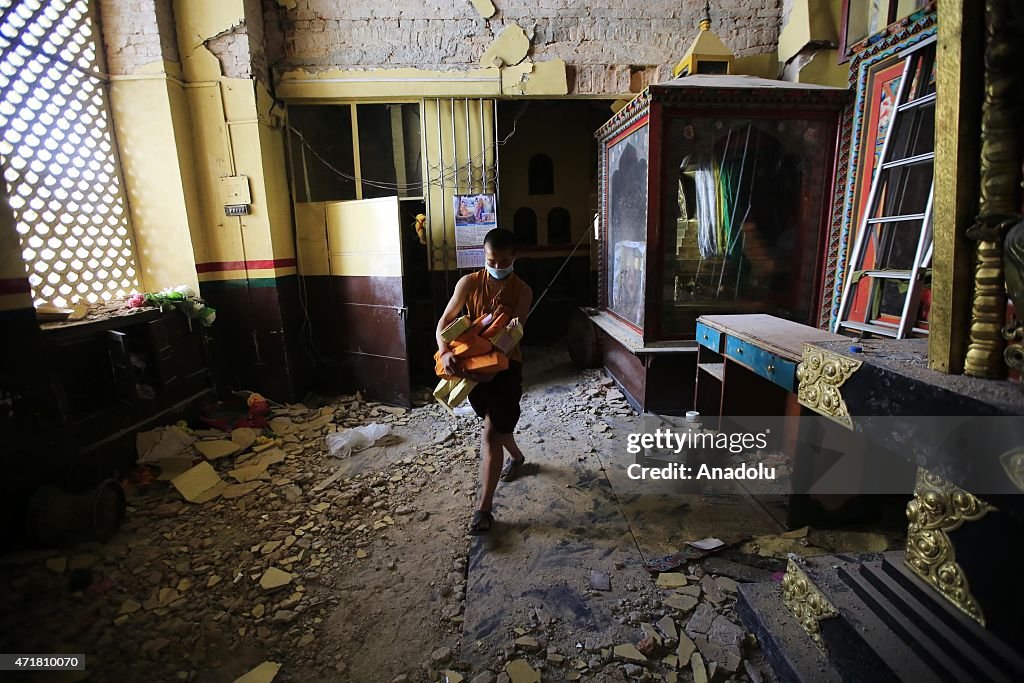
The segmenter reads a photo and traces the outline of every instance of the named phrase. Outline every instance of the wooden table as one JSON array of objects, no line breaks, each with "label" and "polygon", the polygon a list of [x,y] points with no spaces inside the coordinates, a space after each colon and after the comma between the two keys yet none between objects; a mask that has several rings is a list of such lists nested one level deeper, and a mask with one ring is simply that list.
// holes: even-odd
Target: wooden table
[{"label": "wooden table", "polygon": [[796,368],[802,356],[804,342],[843,341],[849,338],[766,314],[743,314],[738,315],[711,315],[698,317],[696,331],[698,353],[694,405],[704,415],[717,416],[721,427],[721,416],[761,416],[798,414],[799,408],[795,397],[796,383]]}]

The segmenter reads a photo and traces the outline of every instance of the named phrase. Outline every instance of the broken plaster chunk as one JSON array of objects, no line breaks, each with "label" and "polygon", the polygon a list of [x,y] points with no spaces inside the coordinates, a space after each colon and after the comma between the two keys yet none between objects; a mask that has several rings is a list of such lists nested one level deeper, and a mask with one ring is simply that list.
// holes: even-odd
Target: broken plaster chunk
[{"label": "broken plaster chunk", "polygon": [[616,645],[613,650],[613,653],[616,657],[626,661],[637,662],[644,662],[648,661],[647,657],[644,655],[632,644],[624,644]]},{"label": "broken plaster chunk", "polygon": [[260,586],[267,591],[271,591],[282,587],[289,584],[293,578],[292,574],[279,569],[275,567],[270,567],[265,571],[260,580]]},{"label": "broken plaster chunk", "polygon": [[194,503],[203,502],[207,499],[203,494],[223,483],[219,476],[209,462],[203,461],[172,480],[172,484],[186,500]]},{"label": "broken plaster chunk", "polygon": [[489,19],[495,14],[496,8],[491,0],[471,0],[472,3],[481,17],[484,19]]},{"label": "broken plaster chunk", "polygon": [[670,589],[679,588],[687,585],[688,581],[685,575],[675,572],[664,572],[659,574],[656,582],[657,588]]},{"label": "broken plaster chunk", "polygon": [[235,679],[234,683],[270,683],[276,676],[281,668],[281,664],[270,661],[265,661],[242,676]]},{"label": "broken plaster chunk", "polygon": [[532,72],[526,79],[522,86],[523,94],[530,95],[564,95],[568,93],[568,82],[565,62],[561,58],[534,63]]},{"label": "broken plaster chunk", "polygon": [[509,677],[511,683],[541,683],[540,673],[533,669],[527,661],[523,659],[517,659],[509,662],[504,666],[504,671]]},{"label": "broken plaster chunk", "polygon": [[483,54],[480,60],[480,64],[485,67],[494,66],[501,67],[517,65],[525,59],[529,50],[530,42],[524,30],[517,23],[513,22],[505,27]]},{"label": "broken plaster chunk", "polygon": [[214,460],[235,454],[244,449],[239,444],[229,440],[220,439],[211,441],[200,441],[195,443],[194,446],[207,460]]},{"label": "broken plaster chunk", "polygon": [[517,66],[501,68],[501,81],[502,93],[506,95],[520,95],[525,94],[524,84],[534,69],[534,62],[527,60]]}]

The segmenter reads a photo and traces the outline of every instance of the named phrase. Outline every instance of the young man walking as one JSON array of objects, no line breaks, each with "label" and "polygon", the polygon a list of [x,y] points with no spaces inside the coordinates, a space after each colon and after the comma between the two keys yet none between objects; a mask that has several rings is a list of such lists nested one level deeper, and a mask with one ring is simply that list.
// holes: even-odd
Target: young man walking
[{"label": "young man walking", "polygon": [[[481,453],[482,457],[481,492],[470,527],[470,533],[479,534],[487,532],[493,524],[492,507],[494,493],[499,480],[511,479],[525,459],[512,434],[520,417],[520,402],[522,394],[522,356],[518,346],[509,353],[509,368],[491,375],[468,374],[457,370],[456,361],[441,335],[442,331],[465,310],[474,320],[493,311],[499,305],[504,305],[520,323],[524,324],[532,302],[532,289],[512,271],[516,253],[515,236],[507,230],[495,228],[484,237],[485,268],[461,278],[437,326],[436,338],[443,366],[449,374],[466,377],[478,383],[468,397],[476,414],[484,419]],[[506,450],[509,457],[502,467],[503,454]]]}]

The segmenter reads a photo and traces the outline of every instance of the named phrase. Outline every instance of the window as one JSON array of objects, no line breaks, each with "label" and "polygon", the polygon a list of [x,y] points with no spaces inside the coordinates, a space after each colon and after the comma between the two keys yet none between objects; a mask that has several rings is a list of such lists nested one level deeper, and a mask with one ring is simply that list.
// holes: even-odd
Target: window
[{"label": "window", "polygon": [[520,246],[531,246],[537,244],[537,218],[535,212],[531,209],[527,207],[522,207],[516,211],[513,217],[513,230],[518,242]]},{"label": "window", "polygon": [[545,154],[537,154],[530,158],[528,166],[528,191],[530,195],[548,195],[554,193],[554,177],[553,164],[551,158]]},{"label": "window", "polygon": [[877,34],[896,21],[902,19],[927,6],[929,0],[844,0],[842,42],[840,55],[844,62],[848,60],[866,39]]},{"label": "window", "polygon": [[548,244],[565,244],[571,242],[571,221],[569,211],[561,207],[556,207],[549,212],[547,221],[548,225]]},{"label": "window", "polygon": [[106,83],[100,74],[99,35],[87,0],[0,0],[0,131],[0,158],[35,303],[49,301],[59,306],[121,298],[139,287],[134,241],[122,185],[110,118]]},{"label": "window", "polygon": [[418,104],[346,104],[336,105],[296,105],[289,107],[288,116],[291,129],[291,149],[296,188],[296,200],[302,202],[331,201],[394,196],[409,198],[422,197],[422,185],[420,109]]}]

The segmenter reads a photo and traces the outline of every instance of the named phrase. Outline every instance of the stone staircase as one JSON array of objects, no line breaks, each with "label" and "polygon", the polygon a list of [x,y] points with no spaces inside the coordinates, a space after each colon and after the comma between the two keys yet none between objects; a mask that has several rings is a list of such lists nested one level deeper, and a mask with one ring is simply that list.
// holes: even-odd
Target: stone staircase
[{"label": "stone staircase", "polygon": [[1024,658],[1020,644],[1011,647],[953,606],[906,567],[903,551],[859,556],[833,555],[791,559],[783,581],[740,585],[737,611],[748,630],[754,633],[780,681],[809,683],[907,681],[915,682],[1024,681]]}]

